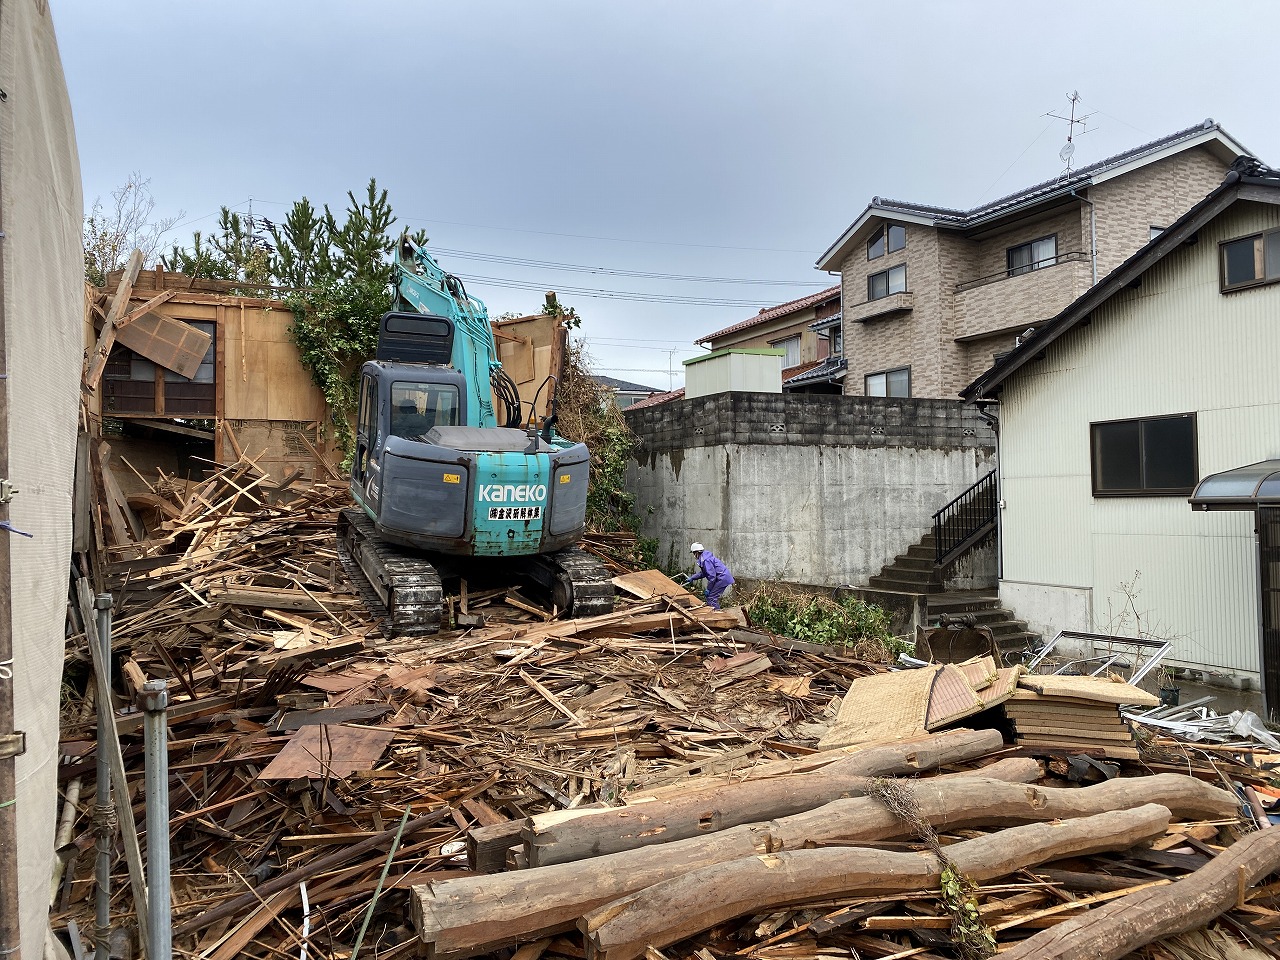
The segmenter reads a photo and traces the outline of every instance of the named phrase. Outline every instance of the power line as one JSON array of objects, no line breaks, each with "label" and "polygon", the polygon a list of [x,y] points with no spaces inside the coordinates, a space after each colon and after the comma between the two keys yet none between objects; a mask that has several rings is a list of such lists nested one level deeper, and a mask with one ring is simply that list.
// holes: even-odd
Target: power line
[{"label": "power line", "polygon": [[[577,297],[686,305],[738,307],[745,308],[772,306],[774,301],[659,294],[634,291],[614,291],[596,288],[557,285],[557,293]],[[477,275],[459,274],[464,281],[505,288],[533,291],[545,291],[548,284]]]},{"label": "power line", "polygon": [[645,240],[545,231],[462,222],[413,217],[405,219],[407,224],[410,219],[422,223],[431,223],[551,236],[612,242],[648,245],[658,245],[781,253],[792,253],[818,256],[822,251],[781,248],[768,248],[653,240]]},{"label": "power line", "polygon": [[600,267],[580,264],[571,264],[440,247],[434,247],[432,252],[465,259],[535,268],[589,273],[593,274],[670,281],[743,284],[779,286],[827,287],[826,282],[713,277],[669,274],[657,272]]}]

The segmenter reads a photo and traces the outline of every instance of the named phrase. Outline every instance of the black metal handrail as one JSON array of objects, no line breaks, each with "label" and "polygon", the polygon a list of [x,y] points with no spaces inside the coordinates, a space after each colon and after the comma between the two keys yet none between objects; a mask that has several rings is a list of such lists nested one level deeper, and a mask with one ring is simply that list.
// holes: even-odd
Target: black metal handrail
[{"label": "black metal handrail", "polygon": [[941,565],[975,538],[986,534],[996,521],[998,506],[998,492],[996,471],[992,470],[934,514],[933,519],[933,530],[935,542],[935,563]]}]

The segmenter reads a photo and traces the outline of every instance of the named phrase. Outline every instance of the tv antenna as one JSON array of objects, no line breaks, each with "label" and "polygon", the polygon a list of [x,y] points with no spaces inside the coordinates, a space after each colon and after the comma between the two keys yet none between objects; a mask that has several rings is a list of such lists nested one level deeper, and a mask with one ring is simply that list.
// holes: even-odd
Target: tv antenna
[{"label": "tv antenna", "polygon": [[1059,152],[1059,157],[1066,166],[1060,175],[1060,179],[1069,178],[1072,172],[1072,162],[1075,151],[1074,139],[1077,134],[1077,125],[1081,134],[1089,132],[1086,125],[1089,118],[1094,116],[1096,112],[1077,116],[1077,107],[1081,99],[1077,91],[1073,90],[1067,97],[1070,103],[1070,114],[1065,116],[1051,112],[1044,115],[1068,122],[1068,139]]}]

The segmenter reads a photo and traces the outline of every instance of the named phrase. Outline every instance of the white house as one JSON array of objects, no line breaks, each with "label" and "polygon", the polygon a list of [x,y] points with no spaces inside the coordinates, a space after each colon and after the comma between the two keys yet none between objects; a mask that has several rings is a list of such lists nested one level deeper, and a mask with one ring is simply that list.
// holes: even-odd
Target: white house
[{"label": "white house", "polygon": [[1262,481],[1280,470],[1280,174],[1244,157],[1210,194],[1050,321],[1023,335],[1015,347],[961,393],[999,416],[1001,600],[1050,638],[1060,629],[1133,634],[1132,625],[1113,630],[1130,599],[1151,633],[1176,638],[1168,661],[1262,683],[1271,712],[1280,707],[1280,488]]}]

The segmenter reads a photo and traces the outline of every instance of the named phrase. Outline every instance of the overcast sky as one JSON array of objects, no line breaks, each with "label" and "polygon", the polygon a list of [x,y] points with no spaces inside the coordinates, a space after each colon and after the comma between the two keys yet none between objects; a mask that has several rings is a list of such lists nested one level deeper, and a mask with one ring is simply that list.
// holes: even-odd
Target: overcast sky
[{"label": "overcast sky", "polygon": [[698,337],[836,282],[813,264],[875,195],[965,208],[1058,174],[1067,125],[1044,115],[1069,109],[1066,93],[1078,90],[1089,131],[1076,140],[1079,166],[1213,117],[1264,162],[1280,163],[1280,128],[1272,89],[1280,3],[1231,7],[1205,2],[838,2],[538,0],[428,2],[55,0],[51,2],[74,113],[87,207],[138,171],[150,179],[160,215],[185,214],[174,240],[211,227],[221,204],[277,219],[301,196],[341,209],[348,189],[360,194],[371,175],[386,187],[401,224],[426,228],[441,266],[463,277],[493,314],[537,312],[545,290],[554,289],[585,318],[582,329],[600,372],[665,389]]}]

